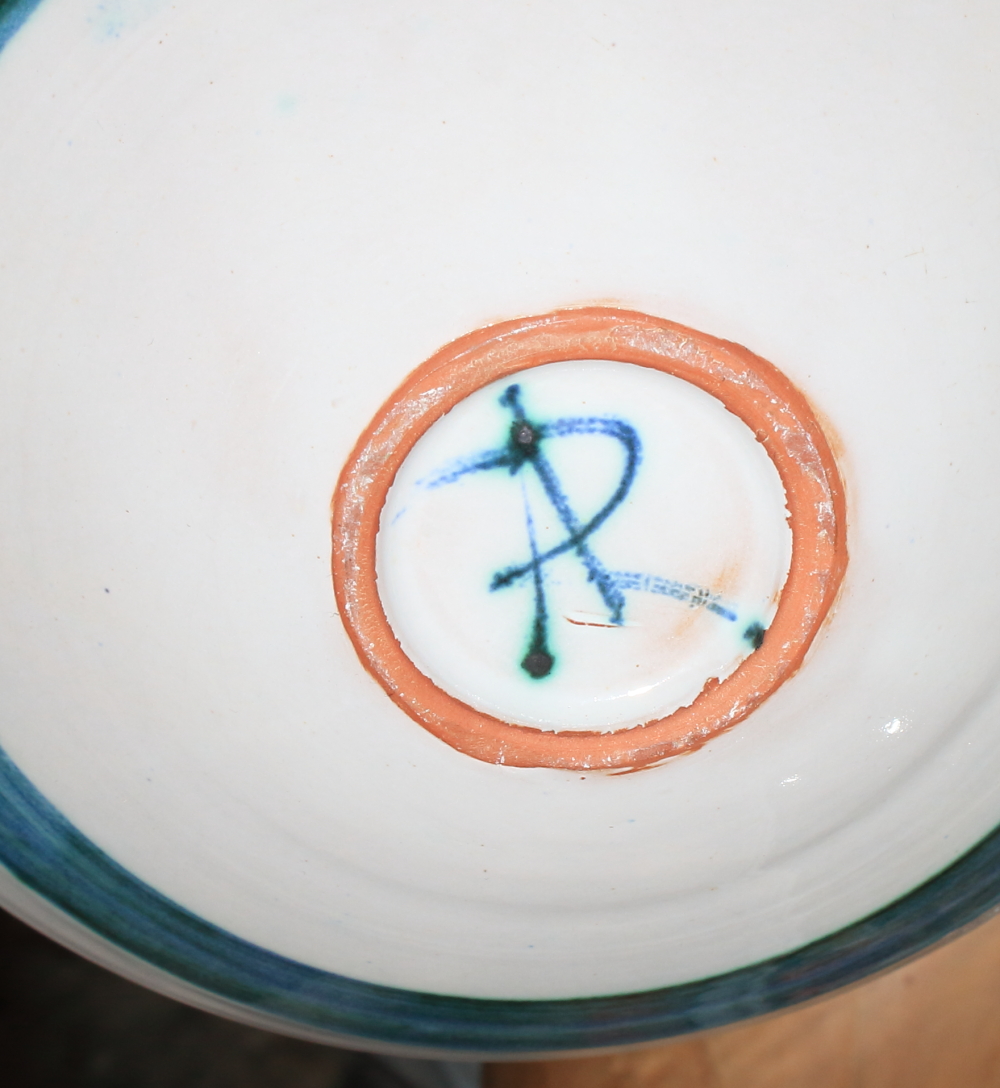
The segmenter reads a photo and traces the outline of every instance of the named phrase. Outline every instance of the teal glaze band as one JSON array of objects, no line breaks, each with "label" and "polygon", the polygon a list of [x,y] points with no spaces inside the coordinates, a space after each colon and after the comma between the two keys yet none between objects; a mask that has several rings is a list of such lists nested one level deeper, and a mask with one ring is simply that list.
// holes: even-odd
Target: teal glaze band
[{"label": "teal glaze band", "polygon": [[0,0],[0,50],[4,47],[11,38],[21,27],[39,4],[40,0]]},{"label": "teal glaze band", "polygon": [[642,993],[570,1000],[521,1001],[462,998],[416,992],[362,982],[299,963],[252,944],[192,914],[128,872],[68,822],[0,749],[0,861],[24,884],[110,942],[176,977],[254,1010],[355,1039],[481,1053],[531,1053],[618,1047],[657,1040],[783,1009],[897,964],[1000,903],[1000,830],[995,831],[948,869],[906,896],[868,918],[790,954],[706,980]]}]

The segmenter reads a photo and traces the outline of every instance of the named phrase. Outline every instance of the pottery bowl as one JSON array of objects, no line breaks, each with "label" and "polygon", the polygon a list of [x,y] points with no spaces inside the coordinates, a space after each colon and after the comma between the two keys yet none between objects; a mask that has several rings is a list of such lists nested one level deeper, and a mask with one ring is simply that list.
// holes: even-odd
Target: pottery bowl
[{"label": "pottery bowl", "polygon": [[332,3],[213,0],[17,0],[0,5],[0,456],[3,710],[0,719],[0,902],[36,927],[117,972],[197,1006],[291,1035],[401,1053],[510,1057],[624,1047],[785,1007],[892,965],[972,921],[999,900],[1000,748],[997,737],[999,461],[996,194],[1000,17],[989,5],[759,2]]}]

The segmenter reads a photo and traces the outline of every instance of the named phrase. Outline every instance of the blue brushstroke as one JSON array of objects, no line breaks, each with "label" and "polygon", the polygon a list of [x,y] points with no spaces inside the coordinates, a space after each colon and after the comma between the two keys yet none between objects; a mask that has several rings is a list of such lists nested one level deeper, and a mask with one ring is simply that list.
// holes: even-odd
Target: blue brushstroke
[{"label": "blue brushstroke", "polygon": [[[738,614],[707,588],[647,574],[608,571],[590,546],[589,539],[628,496],[641,460],[641,442],[635,429],[623,420],[611,417],[566,417],[543,423],[529,419],[525,411],[519,384],[511,384],[500,398],[500,404],[513,413],[508,440],[502,448],[488,450],[454,461],[420,483],[431,489],[455,482],[470,474],[504,468],[513,476],[528,466],[533,470],[568,536],[542,553],[537,549],[532,512],[525,492],[525,521],[531,556],[529,561],[512,565],[494,574],[489,589],[494,592],[531,576],[534,588],[530,644],[521,666],[535,680],[550,675],[554,661],[547,639],[548,612],[541,568],[556,557],[572,551],[577,555],[608,611],[609,623],[616,626],[624,623],[625,590],[643,591],[667,596],[693,607],[702,607],[728,621],[735,622]],[[572,435],[605,435],[618,441],[625,451],[625,462],[620,479],[608,501],[588,521],[579,520],[551,464],[542,449],[543,442]],[[752,625],[743,636],[756,649],[761,645],[763,628]]]},{"label": "blue brushstroke", "polygon": [[691,607],[703,607],[729,621],[735,621],[738,615],[724,604],[721,595],[715,594],[704,587],[688,583],[682,583],[657,576],[634,572],[612,572],[611,577],[620,589],[625,590],[647,592],[668,597],[687,604]]},{"label": "blue brushstroke", "polygon": [[[490,588],[494,591],[509,585],[555,557],[571,550],[575,551],[587,571],[588,581],[594,582],[610,614],[610,623],[621,625],[625,599],[586,541],[623,501],[632,485],[641,455],[641,446],[636,431],[622,420],[601,418],[561,419],[551,424],[534,425],[527,420],[520,399],[520,386],[511,385],[501,399],[501,404],[511,408],[514,418],[511,428],[511,475],[527,463],[533,468],[568,535],[562,543],[532,558],[529,563],[510,567],[495,575]],[[620,481],[611,497],[589,521],[581,524],[561,487],[558,477],[541,449],[541,442],[547,438],[571,434],[606,434],[617,439],[626,449],[626,462]]]},{"label": "blue brushstroke", "polygon": [[533,567],[534,595],[534,616],[531,639],[528,650],[520,665],[535,679],[539,679],[549,674],[554,666],[555,660],[548,643],[548,611],[544,588],[544,573],[542,564],[537,562],[539,556],[532,514],[526,491],[522,483],[522,494],[524,505],[526,525],[532,557],[536,561]]}]

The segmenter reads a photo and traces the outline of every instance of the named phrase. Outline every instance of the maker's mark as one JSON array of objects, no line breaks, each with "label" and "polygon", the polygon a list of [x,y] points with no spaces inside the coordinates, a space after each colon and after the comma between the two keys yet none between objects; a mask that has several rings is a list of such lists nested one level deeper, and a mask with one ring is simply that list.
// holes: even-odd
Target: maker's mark
[{"label": "maker's mark", "polygon": [[[533,585],[533,611],[528,649],[519,666],[534,679],[541,680],[552,672],[556,659],[549,645],[549,614],[545,583],[545,565],[560,555],[574,553],[607,610],[607,626],[623,626],[626,603],[625,591],[643,591],[667,596],[696,608],[701,607],[729,622],[735,622],[738,615],[707,587],[640,573],[608,570],[591,547],[590,538],[611,517],[629,493],[641,461],[642,445],[636,429],[622,419],[600,416],[559,418],[545,423],[530,419],[525,412],[518,383],[509,385],[499,400],[513,414],[505,446],[481,453],[445,469],[425,481],[426,486],[439,487],[471,474],[504,468],[512,478],[529,469],[534,472],[567,535],[555,545],[539,550],[531,501],[522,480],[523,515],[530,558],[495,572],[489,590],[497,591],[530,579]],[[621,444],[626,460],[616,487],[596,514],[584,521],[576,514],[553,466],[543,451],[543,444],[582,433],[604,435]],[[765,628],[756,622],[749,625],[743,635],[755,651],[762,644]]]}]

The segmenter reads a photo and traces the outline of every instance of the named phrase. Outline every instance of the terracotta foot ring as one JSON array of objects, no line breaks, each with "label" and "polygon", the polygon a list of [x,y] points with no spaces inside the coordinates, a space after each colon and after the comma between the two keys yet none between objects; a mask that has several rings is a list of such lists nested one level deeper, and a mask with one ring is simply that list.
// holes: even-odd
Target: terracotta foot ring
[{"label": "terracotta foot ring", "polygon": [[[469,756],[495,764],[580,770],[637,769],[696,748],[744,719],[799,668],[840,587],[847,561],[844,490],[829,444],[807,400],[776,367],[740,346],[655,317],[624,310],[587,307],[488,326],[447,345],[414,371],[384,404],[358,442],[342,472],[333,499],[333,582],[340,614],[361,661],[398,706],[437,737]],[[724,682],[709,681],[694,702],[663,718],[613,732],[547,731],[507,723],[483,713],[449,695],[416,668],[400,647],[384,614],[376,581],[376,541],[381,510],[398,469],[422,434],[452,407],[483,386],[544,363],[598,358],[649,367],[677,376],[714,396],[751,428],[773,461],[786,492],[792,538],[791,565],[775,616],[762,644]]]}]

